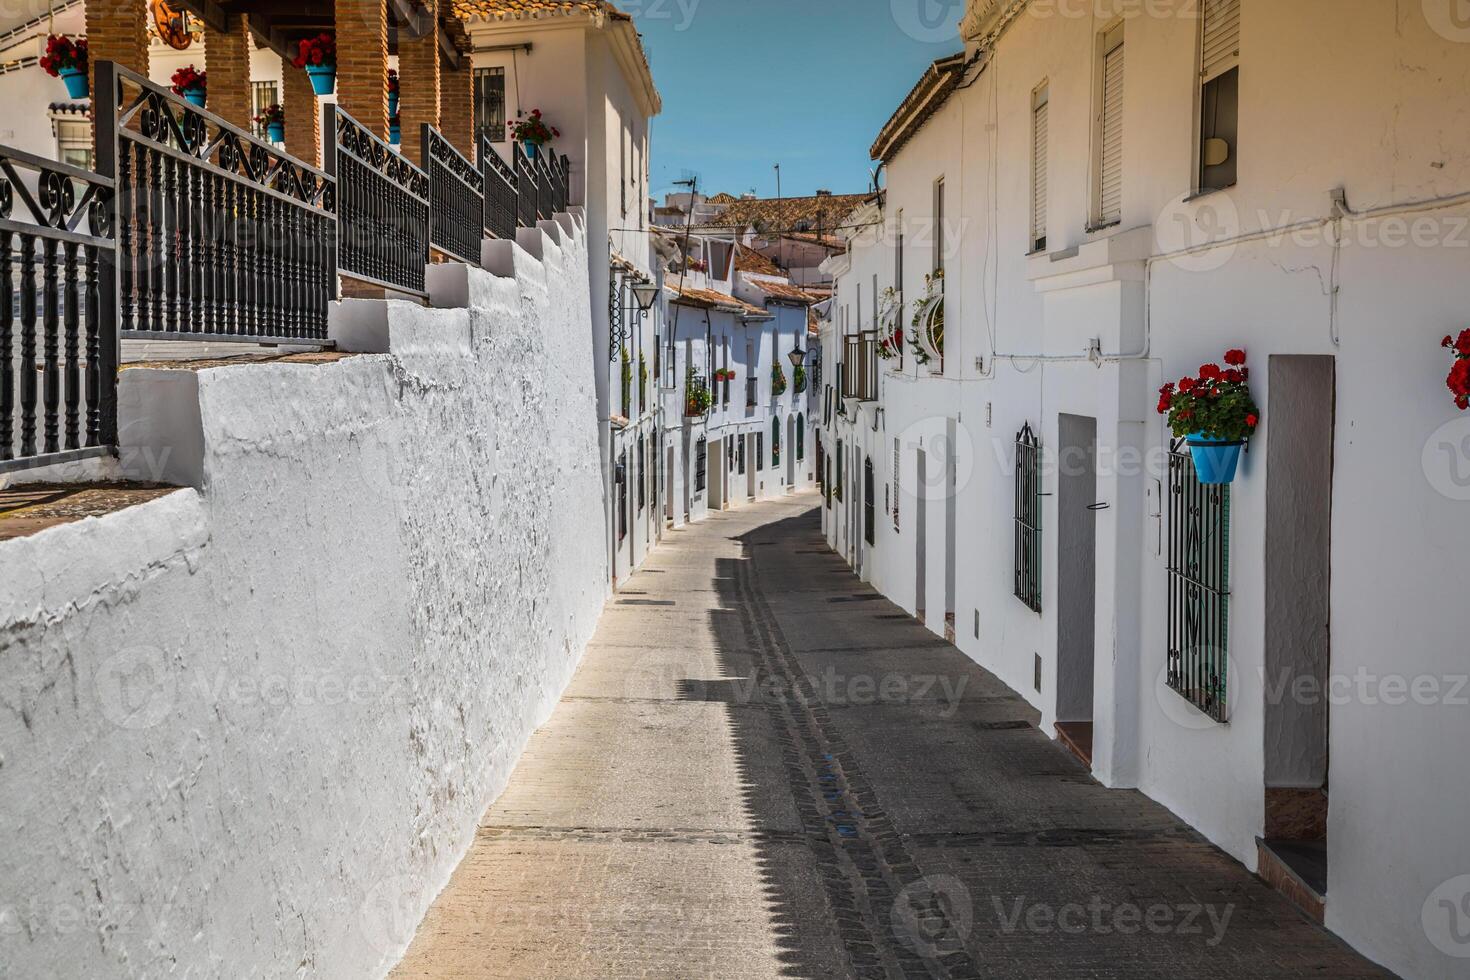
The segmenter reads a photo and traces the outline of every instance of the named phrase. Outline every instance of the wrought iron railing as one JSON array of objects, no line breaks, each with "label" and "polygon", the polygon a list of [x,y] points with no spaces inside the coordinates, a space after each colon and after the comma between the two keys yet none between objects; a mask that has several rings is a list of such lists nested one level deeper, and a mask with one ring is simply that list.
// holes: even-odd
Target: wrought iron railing
[{"label": "wrought iron railing", "polygon": [[1033,611],[1041,612],[1041,533],[1040,442],[1027,422],[1017,435],[1014,486],[1014,595]]},{"label": "wrought iron railing", "polygon": [[539,192],[537,168],[525,154],[520,143],[513,143],[513,164],[518,186],[517,221],[521,227],[535,227],[538,220],[538,206],[537,199]]},{"label": "wrought iron railing", "polygon": [[1213,719],[1222,722],[1227,720],[1227,653],[1228,649],[1230,493],[1229,484],[1203,484],[1198,481],[1190,455],[1176,442],[1169,455],[1167,649],[1167,685]]},{"label": "wrought iron railing", "polygon": [[336,105],[324,105],[324,170],[337,181],[338,221],[338,268],[342,273],[359,280],[416,295],[425,296],[425,267],[429,259],[429,174],[394,151],[390,145]]},{"label": "wrought iron railing", "polygon": [[432,247],[451,258],[473,264],[479,264],[483,221],[485,180],[482,171],[428,123],[421,125],[421,157],[428,175],[429,197],[429,239]]},{"label": "wrought iron railing", "polygon": [[0,147],[0,353],[0,473],[106,454],[116,442],[115,381],[118,351],[113,290],[113,182],[89,172]]},{"label": "wrought iron railing", "polygon": [[116,181],[119,328],[124,338],[218,340],[264,343],[326,341],[328,302],[336,296],[333,182],[326,174],[192,104],[141,75],[110,62],[100,62],[98,72],[96,131],[99,173]]},{"label": "wrought iron railing", "polygon": [[505,163],[494,149],[490,141],[482,137],[479,146],[479,159],[483,180],[484,192],[482,226],[484,233],[500,239],[514,239],[517,226],[518,208],[517,177],[513,168]]}]

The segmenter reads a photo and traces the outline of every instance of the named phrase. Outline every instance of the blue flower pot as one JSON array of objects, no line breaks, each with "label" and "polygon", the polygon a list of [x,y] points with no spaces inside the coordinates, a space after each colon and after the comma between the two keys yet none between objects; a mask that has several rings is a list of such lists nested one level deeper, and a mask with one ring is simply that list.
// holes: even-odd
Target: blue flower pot
[{"label": "blue flower pot", "polygon": [[1209,439],[1204,433],[1196,432],[1186,438],[1199,483],[1208,485],[1228,484],[1234,481],[1243,442],[1239,440],[1229,441]]},{"label": "blue flower pot", "polygon": [[391,91],[388,94],[388,115],[393,116],[398,114],[399,100],[399,93]]},{"label": "blue flower pot", "polygon": [[76,99],[87,98],[89,94],[89,79],[86,70],[73,67],[59,69],[58,74],[65,84],[69,98]]},{"label": "blue flower pot", "polygon": [[527,141],[522,144],[523,148],[528,160],[534,160],[537,158],[540,145],[539,143],[531,142]]},{"label": "blue flower pot", "polygon": [[266,132],[268,140],[274,143],[280,143],[284,142],[285,132],[284,122],[268,122],[266,128]]},{"label": "blue flower pot", "polygon": [[401,145],[401,128],[399,124],[394,123],[390,125],[389,134],[389,142],[393,145]]},{"label": "blue flower pot", "polygon": [[305,69],[309,77],[314,93],[318,96],[330,95],[334,91],[336,69],[334,65],[306,65]]},{"label": "blue flower pot", "polygon": [[202,108],[206,105],[206,87],[196,85],[184,89],[182,95],[187,101],[196,106]]}]

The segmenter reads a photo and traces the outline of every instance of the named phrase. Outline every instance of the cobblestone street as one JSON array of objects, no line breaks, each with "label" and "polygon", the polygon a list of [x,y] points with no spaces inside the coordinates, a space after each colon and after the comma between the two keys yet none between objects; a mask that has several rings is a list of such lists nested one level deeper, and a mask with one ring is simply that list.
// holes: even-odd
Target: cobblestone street
[{"label": "cobblestone street", "polygon": [[673,533],[608,606],[581,668],[550,721],[535,733],[506,790],[482,820],[474,846],[434,905],[395,978],[850,977],[1157,978],[1384,977],[1244,869],[1142,794],[1098,786],[1075,758],[1032,726],[1037,716],[1023,699],[853,577],[820,537],[816,493],[724,511]]}]

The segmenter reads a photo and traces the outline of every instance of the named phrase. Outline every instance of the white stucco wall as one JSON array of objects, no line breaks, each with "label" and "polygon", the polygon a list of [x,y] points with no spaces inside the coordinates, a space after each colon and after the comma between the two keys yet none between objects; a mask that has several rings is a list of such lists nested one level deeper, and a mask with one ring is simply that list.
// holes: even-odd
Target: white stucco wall
[{"label": "white stucco wall", "polygon": [[335,363],[251,365],[190,372],[133,370],[123,373],[124,440],[161,430],[144,417],[166,389],[198,408],[200,484],[138,507],[0,544],[0,841],[0,974],[7,976],[381,976],[393,964],[471,840],[478,817],[503,786],[532,729],[549,714],[594,628],[607,586],[596,405],[585,339],[590,329],[584,236],[543,239],[544,262],[517,251],[515,280],[470,270],[474,308],[436,311],[393,303],[390,354],[356,356]]}]

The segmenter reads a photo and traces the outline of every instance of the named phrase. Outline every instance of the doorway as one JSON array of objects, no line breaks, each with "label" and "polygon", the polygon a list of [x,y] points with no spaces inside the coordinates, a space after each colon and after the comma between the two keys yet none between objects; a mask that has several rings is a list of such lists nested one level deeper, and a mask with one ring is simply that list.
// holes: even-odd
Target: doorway
[{"label": "doorway", "polygon": [[916,450],[916,476],[914,486],[916,495],[915,518],[915,617],[921,625],[925,622],[926,590],[926,571],[927,505],[926,454],[922,447]]},{"label": "doorway", "polygon": [[1335,358],[1327,355],[1273,355],[1269,360],[1266,459],[1265,563],[1264,837],[1258,844],[1260,874],[1318,921],[1322,921],[1326,895],[1330,656],[1330,549],[1335,383]]},{"label": "doorway", "polygon": [[798,438],[795,416],[788,416],[787,423],[786,458],[786,475],[785,482],[788,490],[794,487],[796,483],[796,464],[800,445]]},{"label": "doorway", "polygon": [[1056,729],[1061,740],[1091,767],[1095,669],[1096,514],[1103,505],[1097,501],[1096,455],[1096,420],[1090,417],[1062,414],[1058,416],[1059,467],[1057,497],[1058,554],[1057,559],[1057,644]]}]

